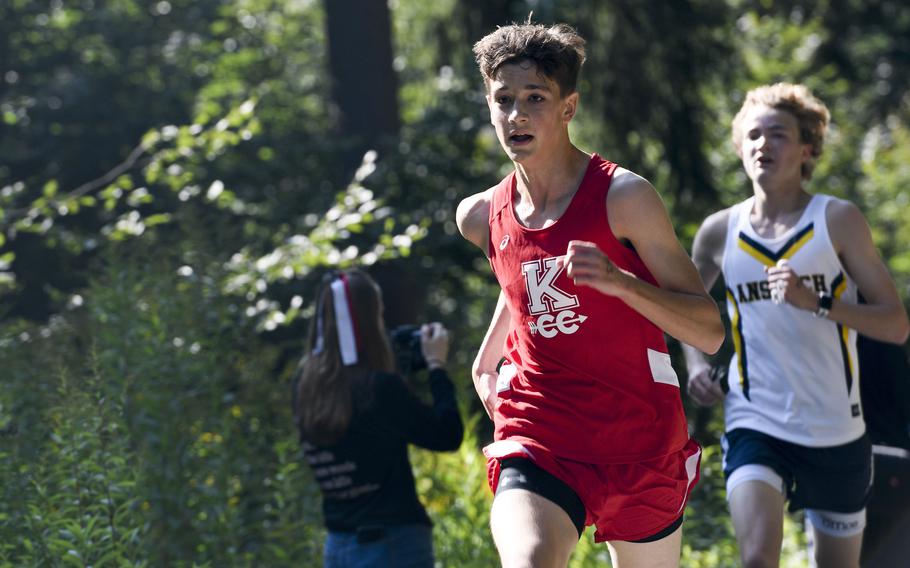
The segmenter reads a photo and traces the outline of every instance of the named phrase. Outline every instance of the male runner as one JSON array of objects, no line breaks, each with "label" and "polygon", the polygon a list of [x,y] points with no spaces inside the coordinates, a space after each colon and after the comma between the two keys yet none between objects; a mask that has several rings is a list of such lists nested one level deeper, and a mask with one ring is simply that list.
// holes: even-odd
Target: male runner
[{"label": "male runner", "polygon": [[[729,505],[744,567],[778,566],[781,549],[784,505],[788,499],[790,510],[804,509],[813,530],[816,562],[823,567],[858,567],[871,475],[871,451],[861,411],[856,332],[893,343],[902,343],[908,336],[908,320],[894,285],[873,244],[868,225],[857,207],[847,201],[809,192],[804,188],[820,155],[829,118],[828,109],[803,86],[780,83],[751,90],[733,122],[733,142],[753,187],[752,197],[708,217],[697,233],[692,255],[704,282],[711,287],[722,272],[736,353],[729,365],[728,394],[711,377],[706,360],[695,348],[685,348],[690,378],[689,391],[695,402],[706,405],[725,398],[724,468]],[[857,304],[857,289],[869,303]]]},{"label": "male runner", "polygon": [[474,48],[486,88],[490,117],[500,143],[516,169],[496,186],[462,200],[456,214],[461,233],[487,254],[502,291],[473,370],[476,389],[495,425],[494,443],[484,449],[495,495],[491,513],[491,529],[504,566],[565,567],[585,525],[596,524],[595,541],[608,541],[614,567],[676,567],[679,561],[682,517],[687,498],[697,478],[700,447],[688,437],[677,381],[664,340],[664,332],[713,354],[724,340],[718,309],[706,292],[693,265],[678,242],[660,197],[646,180],[595,154],[584,153],[571,142],[567,129],[578,108],[577,76],[584,59],[584,40],[566,25],[547,27],[529,24],[501,27],[478,42]]}]

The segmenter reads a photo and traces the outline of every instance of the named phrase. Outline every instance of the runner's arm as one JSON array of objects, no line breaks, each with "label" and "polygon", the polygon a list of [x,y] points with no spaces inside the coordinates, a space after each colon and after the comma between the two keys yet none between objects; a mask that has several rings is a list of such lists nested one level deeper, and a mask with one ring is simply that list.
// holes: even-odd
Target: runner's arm
[{"label": "runner's arm", "polygon": [[504,292],[500,292],[491,322],[477,355],[472,366],[472,376],[477,393],[488,415],[492,419],[496,396],[496,382],[498,375],[497,368],[502,357],[503,347],[508,333],[510,314],[505,299]]},{"label": "runner's arm", "polygon": [[460,202],[456,210],[456,223],[463,237],[477,246],[483,251],[484,255],[488,255],[489,231],[489,214],[492,195],[495,188],[491,188],[486,191],[468,196]]},{"label": "runner's arm", "polygon": [[[730,213],[730,209],[725,209],[711,215],[703,222],[694,239],[692,251],[693,262],[703,281],[707,290],[711,290],[721,274],[724,246],[727,234],[727,225]],[[688,383],[688,393],[694,402],[702,406],[709,406],[723,399],[724,393],[720,385],[711,379],[711,367],[703,352],[685,342],[681,344],[687,365]]]},{"label": "runner's arm", "polygon": [[[472,377],[475,388],[487,414],[492,418],[496,396],[495,384],[498,375],[497,367],[502,355],[502,347],[508,332],[509,314],[504,295],[501,290],[490,325],[472,366]],[[460,231],[464,238],[479,247],[486,256],[488,252],[489,236],[489,211],[494,187],[488,190],[468,197],[461,201],[456,211],[456,221]]]},{"label": "runner's arm", "polygon": [[[829,231],[847,272],[857,285],[866,302],[862,304],[845,303],[835,299],[827,317],[872,338],[891,343],[902,344],[907,340],[910,324],[894,283],[873,242],[869,226],[861,212],[854,204],[840,199],[830,203],[826,212]],[[814,311],[818,303],[809,307]]]},{"label": "runner's arm", "polygon": [[715,353],[724,340],[724,330],[716,304],[706,291],[698,272],[688,255],[679,243],[659,195],[647,181],[631,172],[619,170],[607,198],[607,208],[610,226],[618,240],[631,244],[659,285],[655,286],[617,267],[598,249],[591,250],[590,243],[571,242],[565,258],[569,276],[575,278],[577,283],[591,286],[606,294],[614,295],[676,339],[690,344],[707,353]]}]

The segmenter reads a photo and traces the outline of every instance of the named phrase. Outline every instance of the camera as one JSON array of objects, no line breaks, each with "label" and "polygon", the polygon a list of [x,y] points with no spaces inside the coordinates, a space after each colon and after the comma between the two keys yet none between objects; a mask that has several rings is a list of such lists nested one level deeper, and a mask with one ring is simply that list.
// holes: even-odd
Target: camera
[{"label": "camera", "polygon": [[389,331],[389,337],[392,349],[400,372],[407,374],[425,368],[427,364],[422,351],[421,342],[421,331],[419,326],[415,325],[401,325]]}]

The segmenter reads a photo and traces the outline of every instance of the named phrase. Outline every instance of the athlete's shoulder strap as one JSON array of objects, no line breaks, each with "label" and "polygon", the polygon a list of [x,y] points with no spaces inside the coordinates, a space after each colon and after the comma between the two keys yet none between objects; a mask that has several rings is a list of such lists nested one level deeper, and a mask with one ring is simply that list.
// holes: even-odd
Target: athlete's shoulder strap
[{"label": "athlete's shoulder strap", "polygon": [[816,223],[818,220],[825,221],[826,217],[826,212],[828,204],[833,200],[832,196],[825,194],[814,194],[810,203],[808,206],[809,208],[806,217]]},{"label": "athlete's shoulder strap", "polygon": [[493,191],[490,205],[489,216],[489,223],[492,225],[501,215],[503,210],[507,208],[510,202],[511,192],[514,184],[515,172],[513,171],[499,182]]},{"label": "athlete's shoulder strap", "polygon": [[[615,172],[619,166],[615,163],[605,159],[595,153],[591,157],[583,184],[582,190],[586,184],[590,186],[589,199],[603,203],[612,184]],[[588,174],[590,174],[590,180],[588,180]]]},{"label": "athlete's shoulder strap", "polygon": [[725,237],[723,255],[721,261],[721,271],[725,276],[727,272],[727,263],[730,253],[735,249],[742,226],[743,219],[748,220],[748,215],[751,210],[754,197],[751,197],[730,207],[727,222],[727,229]]},{"label": "athlete's shoulder strap", "polygon": [[736,204],[731,207],[727,222],[727,230],[725,246],[729,247],[732,243],[735,246],[739,233],[743,228],[745,221],[747,221],[754,201],[754,197],[750,197],[745,200]]},{"label": "athlete's shoulder strap", "polygon": [[826,214],[828,205],[834,198],[826,194],[815,194],[808,206],[809,210],[805,216],[806,223],[812,223],[814,227],[814,231],[817,236],[823,236],[826,240],[830,238],[829,234]]}]

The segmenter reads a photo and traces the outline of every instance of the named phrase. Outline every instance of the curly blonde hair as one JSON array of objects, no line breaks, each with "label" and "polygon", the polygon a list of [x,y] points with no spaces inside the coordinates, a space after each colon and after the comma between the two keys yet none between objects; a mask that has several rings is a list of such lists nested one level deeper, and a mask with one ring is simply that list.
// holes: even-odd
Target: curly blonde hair
[{"label": "curly blonde hair", "polygon": [[805,85],[780,82],[772,85],[761,86],[748,91],[742,106],[732,122],[732,141],[739,154],[744,133],[742,127],[742,123],[750,109],[756,106],[764,106],[789,112],[797,119],[801,143],[811,145],[811,158],[804,163],[801,170],[802,178],[807,180],[811,178],[817,159],[822,153],[825,138],[830,117],[830,113],[826,105],[814,96]]}]

